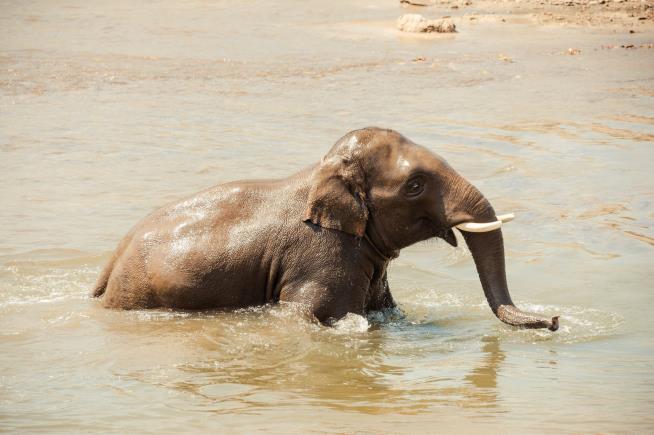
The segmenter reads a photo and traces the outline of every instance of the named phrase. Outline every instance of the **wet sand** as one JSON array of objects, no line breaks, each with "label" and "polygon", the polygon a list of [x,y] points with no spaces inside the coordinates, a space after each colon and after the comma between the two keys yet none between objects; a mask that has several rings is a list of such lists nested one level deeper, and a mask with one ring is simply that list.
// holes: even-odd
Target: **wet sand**
[{"label": "wet sand", "polygon": [[[382,433],[451,431],[468,432],[648,432],[653,430],[654,348],[648,319],[653,296],[654,202],[654,29],[648,4],[633,1],[544,6],[536,2],[441,2],[431,7],[406,7],[394,1],[291,2],[70,2],[0,2],[0,354],[0,429],[9,431],[108,432],[158,431]],[[468,251],[429,241],[404,250],[391,267],[390,284],[404,316],[348,317],[331,330],[308,323],[286,305],[230,313],[122,312],[104,310],[86,295],[120,237],[151,209],[208,186],[236,179],[282,177],[316,162],[345,131],[368,125],[392,127],[440,154],[484,192],[499,212],[515,212],[518,218],[505,229],[509,286],[515,302],[529,310],[562,316],[559,332],[513,330],[495,319],[485,301]],[[452,16],[458,33],[414,36],[396,30],[397,16],[416,12],[432,18]]]}]

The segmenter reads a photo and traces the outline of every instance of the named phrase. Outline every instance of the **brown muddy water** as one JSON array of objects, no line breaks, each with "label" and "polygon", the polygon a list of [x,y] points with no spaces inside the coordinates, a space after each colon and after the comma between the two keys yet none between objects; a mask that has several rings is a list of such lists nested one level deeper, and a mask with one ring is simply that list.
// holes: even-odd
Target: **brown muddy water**
[{"label": "brown muddy water", "polygon": [[[394,1],[330,2],[84,1],[0,1],[0,430],[23,432],[201,432],[433,433],[439,431],[545,432],[650,431],[654,430],[654,343],[652,332],[654,233],[654,49],[602,49],[602,45],[652,43],[654,34],[461,20],[458,34],[428,38],[401,36],[392,27],[402,11]],[[153,208],[203,188],[232,179],[282,177],[316,161],[346,131],[368,125],[391,127],[438,152],[485,193],[500,212],[516,212],[518,218],[505,229],[509,283],[515,301],[525,309],[562,316],[559,332],[514,330],[496,320],[485,302],[469,252],[440,243],[424,243],[403,251],[390,270],[391,287],[404,315],[347,318],[331,329],[306,322],[289,307],[267,307],[230,313],[193,313],[158,311],[110,312],[86,296],[99,270],[123,233]],[[579,55],[564,54],[569,47],[582,49]]]}]

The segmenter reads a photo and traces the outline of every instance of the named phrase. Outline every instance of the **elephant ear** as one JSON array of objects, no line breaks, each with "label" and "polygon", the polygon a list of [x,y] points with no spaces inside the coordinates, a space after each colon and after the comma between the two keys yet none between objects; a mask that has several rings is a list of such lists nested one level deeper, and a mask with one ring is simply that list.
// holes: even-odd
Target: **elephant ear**
[{"label": "elephant ear", "polygon": [[303,219],[325,228],[336,229],[360,237],[364,235],[369,214],[365,199],[365,190],[364,186],[365,178],[362,167],[352,160],[337,155],[324,159],[314,172]]}]

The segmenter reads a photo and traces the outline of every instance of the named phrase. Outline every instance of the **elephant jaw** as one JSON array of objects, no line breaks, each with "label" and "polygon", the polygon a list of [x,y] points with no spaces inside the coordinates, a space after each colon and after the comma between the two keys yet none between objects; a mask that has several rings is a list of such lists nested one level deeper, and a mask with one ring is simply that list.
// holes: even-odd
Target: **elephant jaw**
[{"label": "elephant jaw", "polygon": [[512,213],[497,216],[497,220],[493,222],[483,223],[467,222],[456,225],[456,228],[462,231],[471,232],[487,232],[495,230],[501,228],[503,223],[507,223],[513,220],[515,215]]}]

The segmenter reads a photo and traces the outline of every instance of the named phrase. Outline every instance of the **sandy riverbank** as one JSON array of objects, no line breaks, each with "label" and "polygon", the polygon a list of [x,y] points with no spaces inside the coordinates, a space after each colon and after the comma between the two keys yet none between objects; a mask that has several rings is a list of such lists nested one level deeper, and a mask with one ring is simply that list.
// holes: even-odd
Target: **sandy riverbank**
[{"label": "sandy riverbank", "polygon": [[557,24],[568,26],[588,26],[608,29],[616,31],[637,32],[651,30],[654,26],[654,3],[650,1],[632,0],[560,0],[548,2],[533,0],[501,1],[492,0],[404,0],[402,7],[412,13],[418,13],[430,16],[450,16],[455,20],[508,22],[513,23],[531,23],[548,25]]}]

